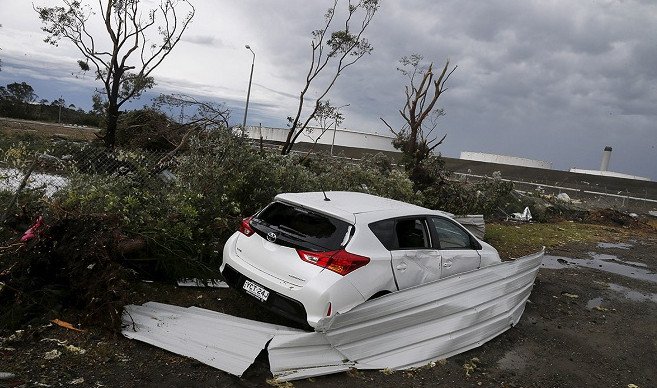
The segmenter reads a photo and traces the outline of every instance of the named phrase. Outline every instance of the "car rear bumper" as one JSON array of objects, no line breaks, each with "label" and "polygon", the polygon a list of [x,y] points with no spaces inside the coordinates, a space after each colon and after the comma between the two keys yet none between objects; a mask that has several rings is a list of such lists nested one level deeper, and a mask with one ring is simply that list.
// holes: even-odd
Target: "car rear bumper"
[{"label": "car rear bumper", "polygon": [[[259,301],[266,308],[286,318],[301,324],[308,329],[313,329],[308,324],[306,310],[302,303],[263,286],[269,292],[269,296],[266,301]],[[258,281],[251,279],[235,270],[230,265],[226,264],[223,269],[222,274],[227,283],[233,288],[247,295],[243,288],[246,279],[255,282],[262,286]]]}]

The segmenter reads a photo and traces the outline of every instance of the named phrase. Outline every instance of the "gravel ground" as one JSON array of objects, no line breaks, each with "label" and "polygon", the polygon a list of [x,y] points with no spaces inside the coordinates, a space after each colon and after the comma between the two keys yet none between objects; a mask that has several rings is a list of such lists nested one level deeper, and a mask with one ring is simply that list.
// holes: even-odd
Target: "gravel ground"
[{"label": "gravel ground", "polygon": [[[540,270],[524,314],[518,325],[480,347],[429,366],[409,371],[355,371],[293,382],[294,387],[397,386],[466,387],[492,386],[499,387],[657,387],[657,244],[657,234],[652,230],[608,226],[598,241],[613,244],[601,245],[596,242],[569,242],[548,248],[547,254],[566,258],[553,260]],[[34,386],[119,387],[250,387],[271,385],[266,353],[262,353],[241,379],[195,361],[94,327],[82,327],[80,332],[45,323],[41,326],[25,327],[19,332],[5,332],[0,340],[0,387]],[[243,317],[281,324],[290,324],[277,316],[258,310],[249,298],[229,289],[180,288],[166,284],[140,282],[132,288],[130,300],[135,304],[151,300],[185,306],[194,305]],[[567,263],[595,258],[592,253],[616,256],[619,264],[628,266],[624,274],[605,272],[602,267],[586,268]],[[80,312],[70,311],[63,319],[73,323]],[[648,272],[647,281],[632,278],[643,272]],[[11,373],[14,377],[2,379],[4,373]]]}]

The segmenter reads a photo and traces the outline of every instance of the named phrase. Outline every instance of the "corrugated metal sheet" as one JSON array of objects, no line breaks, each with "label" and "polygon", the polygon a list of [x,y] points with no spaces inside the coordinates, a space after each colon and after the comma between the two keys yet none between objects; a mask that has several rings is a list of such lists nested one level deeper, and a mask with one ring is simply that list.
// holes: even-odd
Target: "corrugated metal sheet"
[{"label": "corrugated metal sheet", "polygon": [[345,356],[336,350],[322,333],[312,332],[301,334],[277,335],[273,338],[268,347],[270,370],[280,380],[293,380],[345,371],[354,366],[354,362],[349,361]]},{"label": "corrugated metal sheet", "polygon": [[353,368],[364,369],[403,369],[426,364],[430,361],[449,357],[481,345],[510,328],[519,321],[530,293],[544,253],[542,251],[513,261],[502,263],[387,295],[360,305],[348,312],[320,322],[316,332],[307,332],[239,318],[194,307],[184,308],[151,302],[141,306],[127,306],[124,320],[127,326],[123,333],[126,337],[137,339],[192,358],[233,374],[241,375],[270,340],[268,348],[271,371],[278,380],[291,380],[333,373]]},{"label": "corrugated metal sheet", "polygon": [[257,356],[265,347],[268,341],[278,333],[297,333],[301,331],[285,327],[253,321],[194,307],[185,308],[153,302],[149,302],[141,306],[130,305],[125,307],[123,319],[124,323],[123,335],[129,338],[139,340],[178,354],[193,358],[199,361],[232,374],[239,376],[251,365]]},{"label": "corrugated metal sheet", "polygon": [[[312,344],[317,344],[321,335],[330,343],[317,348],[319,353],[331,348],[347,360],[343,365],[349,364],[358,369],[402,369],[426,364],[433,360],[449,357],[481,345],[515,325],[521,316],[542,259],[543,251],[511,262],[506,262],[391,294],[363,304],[344,314],[338,315],[329,320],[321,322],[315,335],[288,335],[286,341],[274,341],[268,346],[273,375],[282,380],[312,376],[314,371],[321,372],[317,367],[317,359],[307,354]],[[295,362],[273,361],[273,353],[279,358],[286,357]],[[286,369],[277,367],[285,364],[297,367]],[[284,352],[279,353],[279,347],[284,347]]]}]

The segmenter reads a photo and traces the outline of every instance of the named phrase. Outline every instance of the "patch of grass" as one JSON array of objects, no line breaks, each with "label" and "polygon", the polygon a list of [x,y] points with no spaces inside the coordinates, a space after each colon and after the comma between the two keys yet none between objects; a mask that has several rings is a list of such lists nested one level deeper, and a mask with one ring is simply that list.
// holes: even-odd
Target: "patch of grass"
[{"label": "patch of grass", "polygon": [[486,225],[486,241],[497,249],[503,259],[516,258],[538,251],[544,245],[547,249],[574,242],[585,242],[600,241],[616,230],[607,226],[577,223],[573,222],[559,222],[557,223],[530,223],[526,224],[492,223]]}]

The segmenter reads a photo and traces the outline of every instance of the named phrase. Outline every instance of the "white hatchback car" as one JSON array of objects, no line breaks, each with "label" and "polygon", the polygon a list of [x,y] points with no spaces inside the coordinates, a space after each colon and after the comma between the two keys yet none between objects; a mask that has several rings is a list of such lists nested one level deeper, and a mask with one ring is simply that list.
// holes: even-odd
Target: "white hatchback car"
[{"label": "white hatchback car", "polygon": [[274,201],[253,216],[243,220],[239,230],[229,238],[224,247],[221,272],[229,285],[252,296],[269,309],[297,322],[314,327],[322,318],[347,311],[367,300],[392,292],[501,262],[497,249],[478,239],[452,218],[451,214],[372,195],[354,192],[309,192],[279,194]]}]

